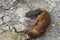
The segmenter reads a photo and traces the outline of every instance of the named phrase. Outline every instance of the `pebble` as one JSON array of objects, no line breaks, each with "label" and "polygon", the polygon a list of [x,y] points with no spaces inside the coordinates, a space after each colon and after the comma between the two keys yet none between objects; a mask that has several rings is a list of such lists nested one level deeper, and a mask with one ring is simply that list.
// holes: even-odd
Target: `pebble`
[{"label": "pebble", "polygon": [[21,18],[20,17],[19,22],[25,22],[25,18]]},{"label": "pebble", "polygon": [[60,21],[57,23],[60,28]]},{"label": "pebble", "polygon": [[10,30],[13,32],[15,32],[15,30],[13,29]]},{"label": "pebble", "polygon": [[15,29],[16,27],[17,32],[25,30],[27,28],[25,26],[21,24],[14,25]]},{"label": "pebble", "polygon": [[0,18],[3,17],[3,14],[0,14]]},{"label": "pebble", "polygon": [[9,26],[2,26],[2,28],[1,29],[6,31],[9,30]]},{"label": "pebble", "polygon": [[2,19],[0,19],[0,26],[3,22]]},{"label": "pebble", "polygon": [[24,17],[25,16],[25,12],[23,8],[18,8],[16,11],[17,15],[21,17]]},{"label": "pebble", "polygon": [[4,30],[0,30],[0,33],[4,32],[2,31]]},{"label": "pebble", "polygon": [[5,26],[7,27],[4,29],[9,30],[9,26]]},{"label": "pebble", "polygon": [[4,18],[4,22],[8,22],[12,19],[8,16],[5,16]]},{"label": "pebble", "polygon": [[51,7],[56,7],[56,3],[51,3]]}]

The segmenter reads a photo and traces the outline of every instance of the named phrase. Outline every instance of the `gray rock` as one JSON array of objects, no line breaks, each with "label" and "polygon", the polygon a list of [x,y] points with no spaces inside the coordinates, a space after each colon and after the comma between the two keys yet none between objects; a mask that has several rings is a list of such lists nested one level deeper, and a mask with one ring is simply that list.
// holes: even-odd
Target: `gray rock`
[{"label": "gray rock", "polygon": [[17,31],[17,32],[22,31],[23,31],[27,28],[22,24],[16,24],[18,25],[14,25],[14,26]]},{"label": "gray rock", "polygon": [[3,17],[3,14],[0,14],[0,18]]},{"label": "gray rock", "polygon": [[8,22],[12,19],[8,16],[5,16],[4,18],[4,22]]},{"label": "gray rock", "polygon": [[3,32],[3,30],[0,30],[0,36]]},{"label": "gray rock", "polygon": [[7,27],[3,27],[3,30],[9,30],[9,26],[5,26]]},{"label": "gray rock", "polygon": [[0,21],[0,26],[4,21],[3,22],[1,18]]},{"label": "gray rock", "polygon": [[21,17],[24,17],[26,12],[30,10],[24,10],[24,8],[18,8],[16,11],[17,15]]}]

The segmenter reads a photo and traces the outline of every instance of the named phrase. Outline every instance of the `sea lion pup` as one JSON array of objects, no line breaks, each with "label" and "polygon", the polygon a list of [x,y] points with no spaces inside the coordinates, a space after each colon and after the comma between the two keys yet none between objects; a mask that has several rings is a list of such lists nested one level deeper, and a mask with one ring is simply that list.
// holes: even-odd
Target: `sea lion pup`
[{"label": "sea lion pup", "polygon": [[33,11],[30,11],[26,13],[26,17],[31,18],[37,18],[37,21],[35,25],[34,25],[32,30],[27,30],[26,33],[32,38],[37,38],[43,35],[50,24],[51,20],[50,14],[45,10],[41,8],[39,8]]}]

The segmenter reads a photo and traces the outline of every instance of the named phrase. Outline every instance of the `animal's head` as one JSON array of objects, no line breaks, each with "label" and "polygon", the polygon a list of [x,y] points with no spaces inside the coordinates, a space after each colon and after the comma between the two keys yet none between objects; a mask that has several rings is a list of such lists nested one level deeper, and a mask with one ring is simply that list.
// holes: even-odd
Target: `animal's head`
[{"label": "animal's head", "polygon": [[30,11],[26,13],[26,17],[31,18],[35,18],[40,14],[43,12],[40,10],[32,10],[34,11]]}]

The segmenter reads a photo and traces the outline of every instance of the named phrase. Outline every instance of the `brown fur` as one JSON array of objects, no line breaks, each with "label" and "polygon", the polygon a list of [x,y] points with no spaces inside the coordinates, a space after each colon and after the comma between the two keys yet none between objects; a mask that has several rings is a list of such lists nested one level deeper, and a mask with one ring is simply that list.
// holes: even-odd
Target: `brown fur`
[{"label": "brown fur", "polygon": [[37,38],[43,35],[50,24],[51,20],[49,13],[45,10],[41,8],[36,9],[39,10],[43,11],[42,12],[41,14],[37,16],[37,22],[34,26],[32,30],[27,30],[26,33],[32,38]]}]

